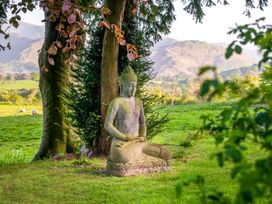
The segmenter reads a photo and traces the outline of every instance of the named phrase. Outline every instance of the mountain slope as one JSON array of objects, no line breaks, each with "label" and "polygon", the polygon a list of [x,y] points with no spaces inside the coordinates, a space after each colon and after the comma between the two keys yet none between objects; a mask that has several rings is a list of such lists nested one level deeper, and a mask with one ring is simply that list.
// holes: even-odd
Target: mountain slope
[{"label": "mountain slope", "polygon": [[258,75],[264,71],[264,68],[259,68],[257,64],[253,64],[255,65],[245,67],[235,68],[237,69],[232,69],[220,72],[219,74],[224,80],[229,79],[231,79],[235,77],[242,77],[246,75],[254,75],[254,76]]},{"label": "mountain slope", "polygon": [[10,40],[11,46],[11,50],[7,49],[4,51],[0,51],[0,63],[8,63],[15,60],[19,60],[21,53],[26,49],[31,46],[31,44],[35,42],[36,41],[28,38],[22,37],[19,35],[15,34],[11,34]]},{"label": "mountain slope", "polygon": [[169,78],[177,76],[184,78],[193,77],[197,74],[199,67],[207,65],[214,65],[218,67],[219,72],[241,67],[250,66],[256,62],[256,59],[246,54],[239,55],[235,55],[228,60],[225,59],[225,50],[227,49],[222,46],[199,41],[178,41],[164,46],[159,45],[154,47],[152,53],[151,58],[154,62],[154,69],[157,73],[157,77],[165,77]]},{"label": "mountain slope", "polygon": [[24,38],[27,38],[33,40],[39,39],[44,37],[44,26],[40,26],[31,24],[30,23],[20,22],[19,27],[17,29],[13,28],[11,29],[11,33],[19,35]]},{"label": "mountain slope", "polygon": [[[7,72],[38,72],[38,50],[40,50],[42,46],[43,41],[42,37],[44,36],[44,28],[41,26],[34,25],[22,22],[21,22],[18,29],[13,29],[10,34],[10,39],[11,48],[10,50],[6,49],[5,51],[0,51],[0,72],[4,73]],[[6,44],[7,42],[0,38],[0,44]]]},{"label": "mountain slope", "polygon": [[42,48],[43,40],[44,39],[40,39],[32,42],[28,48],[24,49],[21,53],[19,60],[20,63],[28,63],[37,65],[38,55],[39,50]]},{"label": "mountain slope", "polygon": [[[155,62],[153,66],[155,72],[157,72],[157,77],[164,78],[169,78],[176,77],[186,79],[196,76],[199,67],[207,65],[216,65],[219,69],[218,71],[223,73],[224,77],[236,73],[235,69],[237,68],[250,66],[256,62],[256,57],[252,56],[246,52],[241,55],[235,55],[229,60],[225,60],[224,54],[226,47],[222,44],[211,44],[199,41],[180,41],[170,38],[164,37],[163,40],[156,44],[151,50],[151,59]],[[25,23],[21,23],[19,29],[11,34],[11,44],[12,50],[0,51],[0,72],[31,72],[33,71],[38,72],[38,50],[41,49],[43,41],[41,38],[44,34],[43,27]],[[0,39],[0,44],[4,41]],[[238,73],[246,73],[244,71]]]}]

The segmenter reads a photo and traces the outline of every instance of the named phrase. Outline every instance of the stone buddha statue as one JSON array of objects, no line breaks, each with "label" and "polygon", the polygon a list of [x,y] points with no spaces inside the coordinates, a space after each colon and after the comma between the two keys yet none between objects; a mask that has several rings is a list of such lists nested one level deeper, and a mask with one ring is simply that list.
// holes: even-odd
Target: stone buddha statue
[{"label": "stone buddha statue", "polygon": [[111,174],[119,176],[124,176],[144,174],[166,170],[170,170],[170,163],[171,153],[169,149],[158,144],[151,144],[146,141],[146,126],[142,101],[134,96],[136,91],[137,81],[137,76],[129,65],[124,70],[119,79],[120,91],[120,96],[112,100],[108,109],[104,127],[113,138],[111,146],[110,155],[108,160],[107,169]]}]

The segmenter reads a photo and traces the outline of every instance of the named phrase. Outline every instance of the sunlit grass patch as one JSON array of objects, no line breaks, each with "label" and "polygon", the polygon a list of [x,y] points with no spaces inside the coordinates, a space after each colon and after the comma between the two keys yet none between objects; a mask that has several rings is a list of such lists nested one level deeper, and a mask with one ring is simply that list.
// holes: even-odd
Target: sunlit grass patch
[{"label": "sunlit grass patch", "polygon": [[[7,116],[21,116],[32,115],[32,111],[33,109],[37,110],[39,114],[37,115],[41,115],[42,113],[42,108],[41,104],[33,105],[29,105],[25,104],[15,105],[11,104],[11,105],[0,104],[0,117]],[[25,108],[25,112],[20,112],[18,111],[22,108]]]},{"label": "sunlit grass patch", "polygon": [[[37,150],[41,138],[42,128],[42,115],[32,116],[28,113],[22,113],[22,115],[9,111],[12,110],[17,109],[17,106],[13,105],[0,105],[1,111],[3,111],[5,116],[0,115],[0,164],[12,164],[19,163],[30,162],[33,156]],[[26,109],[30,109],[34,106],[26,106]]]},{"label": "sunlit grass patch", "polygon": [[38,86],[38,81],[30,80],[17,80],[13,81],[0,81],[0,89],[14,90],[21,89],[36,89],[40,88]]}]

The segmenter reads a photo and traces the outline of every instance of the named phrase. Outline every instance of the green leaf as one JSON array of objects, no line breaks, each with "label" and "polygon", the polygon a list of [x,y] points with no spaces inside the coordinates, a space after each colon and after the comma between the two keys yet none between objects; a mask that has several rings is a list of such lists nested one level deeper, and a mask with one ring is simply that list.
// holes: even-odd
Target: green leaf
[{"label": "green leaf", "polygon": [[217,94],[215,93],[220,92],[221,87],[220,85],[220,81],[219,83],[218,79],[215,79],[211,80],[207,80],[203,82],[201,87],[199,95],[202,97],[203,97],[209,93],[209,89],[210,91],[212,86],[214,89],[214,94]]},{"label": "green leaf", "polygon": [[21,20],[21,17],[18,15],[16,15],[17,20]]},{"label": "green leaf", "polygon": [[226,59],[228,59],[232,56],[233,52],[233,50],[230,46],[229,48],[227,48],[225,55]]},{"label": "green leaf", "polygon": [[32,4],[29,4],[28,3],[27,8],[29,11],[34,11],[32,10],[36,7]]},{"label": "green leaf", "polygon": [[231,178],[234,178],[238,175],[239,171],[240,173],[242,169],[243,171],[244,165],[243,167],[240,163],[239,165],[237,165],[233,168],[232,168],[231,172],[230,176],[231,174]]},{"label": "green leaf", "polygon": [[265,17],[262,17],[258,19],[257,18],[256,22],[264,21],[265,19]]},{"label": "green leaf", "polygon": [[223,154],[224,153],[220,152],[216,154],[217,159],[218,163],[218,164],[221,168],[224,164],[224,161]]},{"label": "green leaf", "polygon": [[226,146],[226,153],[233,161],[234,162],[240,162],[242,159],[242,155],[240,151],[234,146]]},{"label": "green leaf", "polygon": [[13,20],[15,21],[12,21],[12,25],[16,28],[18,28],[19,24],[17,20]]},{"label": "green leaf", "polygon": [[23,13],[26,13],[27,12],[27,8],[23,7],[22,9]]},{"label": "green leaf", "polygon": [[200,76],[205,73],[209,71],[211,71],[215,72],[216,71],[216,67],[212,66],[203,66],[205,67],[201,67],[199,70],[198,75]]},{"label": "green leaf", "polygon": [[210,80],[206,80],[202,85],[201,87],[200,94],[198,94],[202,97],[203,97],[209,92],[210,84]]},{"label": "green leaf", "polygon": [[242,50],[242,48],[238,45],[236,45],[234,49],[236,50],[234,51],[238,54],[241,54]]},{"label": "green leaf", "polygon": [[182,184],[179,182],[176,186],[176,194],[178,198],[181,196],[182,190]]},{"label": "green leaf", "polygon": [[[224,136],[223,138],[222,134],[217,134],[214,136],[216,145],[221,144],[224,140]],[[219,126],[218,125],[218,127],[219,127]]]}]

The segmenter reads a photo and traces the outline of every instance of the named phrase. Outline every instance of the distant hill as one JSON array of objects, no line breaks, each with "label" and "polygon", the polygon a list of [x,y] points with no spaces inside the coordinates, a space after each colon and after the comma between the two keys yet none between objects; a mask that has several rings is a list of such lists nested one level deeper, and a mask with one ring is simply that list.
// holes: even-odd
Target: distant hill
[{"label": "distant hill", "polygon": [[[38,50],[40,50],[43,42],[44,31],[42,26],[39,26],[21,22],[19,28],[11,30],[10,36],[11,50],[6,49],[5,51],[0,51],[0,73],[11,72],[38,72]],[[6,42],[2,39],[0,39],[0,44],[6,44]]]},{"label": "distant hill", "polygon": [[232,69],[220,72],[219,75],[224,79],[231,79],[235,77],[241,77],[247,75],[257,75],[263,72],[263,68],[259,68],[257,64],[253,64],[255,65],[245,67],[235,68],[237,69]]},{"label": "distant hill", "polygon": [[[164,37],[163,40],[156,44],[151,50],[151,59],[155,62],[153,66],[155,72],[157,72],[157,77],[166,79],[167,78],[177,77],[181,79],[187,79],[196,76],[199,67],[206,65],[216,65],[224,77],[235,75],[237,73],[246,73],[246,71],[238,71],[235,69],[244,70],[256,63],[256,54],[254,57],[254,53],[245,50],[243,55],[235,55],[230,60],[225,60],[224,54],[227,45],[223,44],[212,44],[200,41],[180,41],[170,38]],[[11,72],[38,72],[38,50],[40,50],[42,46],[44,33],[44,27],[25,23],[21,23],[18,30],[13,30],[11,34],[11,44],[12,50],[0,51],[0,73]],[[250,72],[257,73],[256,69],[250,69]],[[0,43],[3,43],[3,39],[0,39]]]},{"label": "distant hill", "polygon": [[24,38],[27,38],[33,40],[40,39],[44,37],[44,26],[40,26],[31,24],[30,23],[20,22],[20,24],[18,28],[17,29],[13,28],[11,29],[11,33],[17,34],[18,35]]},{"label": "distant hill", "polygon": [[19,61],[21,63],[26,63],[30,64],[37,65],[38,55],[39,50],[42,48],[43,40],[44,39],[39,39],[34,41],[28,47],[22,51],[20,56]]},{"label": "distant hill", "polygon": [[11,34],[10,40],[11,46],[11,50],[7,49],[4,51],[0,51],[0,63],[9,63],[16,60],[19,60],[20,58],[21,53],[26,49],[31,46],[31,44],[35,42],[36,41],[28,38],[22,37],[20,35],[16,34]]},{"label": "distant hill", "polygon": [[175,77],[184,78],[195,77],[198,72],[199,67],[207,65],[213,65],[217,66],[219,72],[226,71],[242,67],[251,66],[257,61],[256,57],[248,54],[246,52],[240,55],[235,55],[228,60],[225,59],[225,52],[226,48],[224,46],[216,44],[212,44],[200,41],[177,41],[170,38],[166,38],[157,44],[152,49],[151,60],[155,61],[154,66],[154,71],[157,72],[157,78],[168,78]]}]

